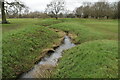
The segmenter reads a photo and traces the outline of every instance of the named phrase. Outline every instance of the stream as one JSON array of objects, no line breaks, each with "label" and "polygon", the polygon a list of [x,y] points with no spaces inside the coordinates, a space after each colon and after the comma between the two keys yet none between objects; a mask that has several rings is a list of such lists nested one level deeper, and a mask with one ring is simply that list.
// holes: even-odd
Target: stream
[{"label": "stream", "polygon": [[44,78],[48,73],[49,75],[50,70],[51,72],[53,67],[54,68],[57,64],[60,57],[61,58],[62,57],[62,53],[63,51],[71,48],[75,46],[75,44],[71,42],[70,38],[66,35],[64,38],[63,43],[64,44],[61,44],[58,48],[57,47],[53,53],[52,52],[50,56],[46,56],[43,58],[42,58],[40,62],[33,67],[33,69],[32,69],[28,72],[23,74],[21,77],[22,78],[42,78],[40,77]]}]

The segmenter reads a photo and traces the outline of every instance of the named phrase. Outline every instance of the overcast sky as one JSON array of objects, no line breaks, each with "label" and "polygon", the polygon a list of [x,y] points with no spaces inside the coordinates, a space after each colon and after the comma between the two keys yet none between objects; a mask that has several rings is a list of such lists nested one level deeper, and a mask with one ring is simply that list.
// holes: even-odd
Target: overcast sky
[{"label": "overcast sky", "polygon": [[[19,0],[25,3],[30,9],[32,11],[41,11],[41,12],[45,10],[47,4],[48,4],[53,0]],[[72,11],[77,7],[79,7],[82,3],[83,2],[87,2],[85,1],[90,2],[96,2],[101,0],[65,0],[66,4],[66,8],[71,11]],[[110,2],[115,2],[119,0],[106,0]],[[14,1],[12,0],[6,0],[9,1]]]}]

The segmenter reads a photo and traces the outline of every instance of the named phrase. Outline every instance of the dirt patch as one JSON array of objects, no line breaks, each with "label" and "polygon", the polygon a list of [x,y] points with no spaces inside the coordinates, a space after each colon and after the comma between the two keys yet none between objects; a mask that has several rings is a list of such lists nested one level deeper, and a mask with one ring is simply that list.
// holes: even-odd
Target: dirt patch
[{"label": "dirt patch", "polygon": [[53,28],[50,28],[50,30],[52,30],[58,33],[60,36],[61,37],[63,38],[66,34],[68,36],[72,39],[71,40],[75,41],[73,40],[78,37],[76,34],[67,32],[65,31],[64,33],[64,31]]},{"label": "dirt patch", "polygon": [[37,70],[33,70],[35,71],[30,74],[33,76],[35,77],[33,78],[50,78],[51,73],[52,75],[52,70],[56,67],[52,65],[47,65],[49,64],[45,65],[38,65],[34,66],[37,67],[35,69]]},{"label": "dirt patch", "polygon": [[74,39],[78,37],[76,34],[72,33],[68,33],[68,35],[71,39],[72,41],[76,40]]},{"label": "dirt patch", "polygon": [[66,34],[64,31],[53,28],[49,28],[49,29],[58,33],[60,37],[64,37]]}]

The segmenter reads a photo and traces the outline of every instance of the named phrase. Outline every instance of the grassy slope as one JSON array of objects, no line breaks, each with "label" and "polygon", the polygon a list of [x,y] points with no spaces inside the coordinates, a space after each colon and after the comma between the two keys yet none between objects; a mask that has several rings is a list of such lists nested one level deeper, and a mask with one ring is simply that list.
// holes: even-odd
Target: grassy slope
[{"label": "grassy slope", "polygon": [[61,78],[115,78],[117,77],[118,69],[118,64],[117,66],[118,62],[117,60],[118,58],[118,53],[117,42],[112,40],[100,40],[98,41],[93,41],[87,42],[78,46],[67,51],[65,51],[64,55],[60,61],[58,68],[56,72],[55,74],[54,72],[54,77]]},{"label": "grassy slope", "polygon": [[56,24],[49,27],[60,29],[64,31],[67,31],[71,33],[75,33],[78,37],[76,38],[74,42],[77,43],[82,43],[88,41],[95,40],[106,39],[113,40],[117,40],[118,38],[118,27],[117,20],[112,20],[114,21],[110,20],[96,20],[92,19],[94,20],[87,19],[83,20],[85,19],[65,19],[67,20],[63,23]]},{"label": "grassy slope", "polygon": [[[14,78],[19,74],[22,72],[26,72],[28,70],[33,67],[35,60],[36,62],[39,58],[43,49],[52,47],[53,43],[55,43],[59,41],[59,35],[56,33],[45,27],[40,26],[38,25],[34,25],[36,24],[42,21],[42,20],[37,19],[31,20],[33,19],[10,19],[11,24],[4,24],[3,27],[4,32],[3,33],[3,78]],[[49,20],[47,23],[49,24]],[[58,22],[56,21],[53,22],[54,25],[54,22]],[[52,23],[52,18],[51,21]]]},{"label": "grassy slope", "polygon": [[[82,43],[81,45],[75,46],[77,47],[70,49],[72,50],[65,51],[63,58],[61,59],[56,71],[55,70],[55,74],[51,77],[57,77],[61,78],[68,77],[76,78],[74,77],[87,78],[100,78],[113,77],[117,77],[117,73],[118,69],[117,64],[119,63],[117,62],[118,56],[117,54],[118,50],[117,40],[118,38],[118,31],[117,20],[103,20],[85,19],[66,19],[64,23],[56,24],[49,27],[60,29],[64,31],[67,31],[71,33],[75,33],[78,37],[73,41],[76,43]],[[69,65],[66,65],[67,64]]]}]

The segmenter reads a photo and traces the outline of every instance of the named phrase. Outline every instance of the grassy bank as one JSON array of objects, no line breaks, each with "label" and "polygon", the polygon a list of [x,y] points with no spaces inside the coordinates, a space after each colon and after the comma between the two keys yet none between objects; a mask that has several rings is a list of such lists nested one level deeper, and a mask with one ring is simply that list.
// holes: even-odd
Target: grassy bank
[{"label": "grassy bank", "polygon": [[[46,27],[38,25],[35,24],[38,23],[43,20],[37,19],[34,20],[30,19],[10,19],[11,24],[4,24],[3,27],[3,59],[3,78],[16,78],[20,73],[25,72],[31,69],[34,65],[34,64],[39,58],[42,54],[41,52],[45,49],[47,48],[51,48],[53,44],[56,44],[60,42],[58,39],[61,37],[56,33],[57,32],[52,31]],[[49,22],[48,23],[49,25]]]},{"label": "grassy bank", "polygon": [[64,52],[64,56],[61,59],[57,68],[56,72],[55,72],[53,77],[58,78],[117,78],[118,76],[118,51],[117,42],[113,40],[99,40],[97,41],[92,41],[84,43],[69,50]]},{"label": "grassy bank", "polygon": [[49,27],[59,29],[67,32],[76,34],[77,36],[74,40],[73,42],[78,44],[77,46],[69,50],[64,52],[63,57],[64,58],[61,58],[57,68],[53,76],[51,77],[64,78],[116,78],[118,75],[118,47],[117,43],[118,35],[118,24],[117,20],[106,20],[88,19],[68,19],[64,20],[64,23],[54,24],[56,25],[52,25]]},{"label": "grassy bank", "polygon": [[61,23],[50,26],[52,28],[60,29],[67,32],[71,33],[75,33],[78,37],[76,38],[74,42],[77,43],[82,43],[87,41],[98,40],[106,39],[113,40],[117,40],[118,38],[118,24],[117,20],[105,20],[89,19],[65,19],[63,23]]}]

